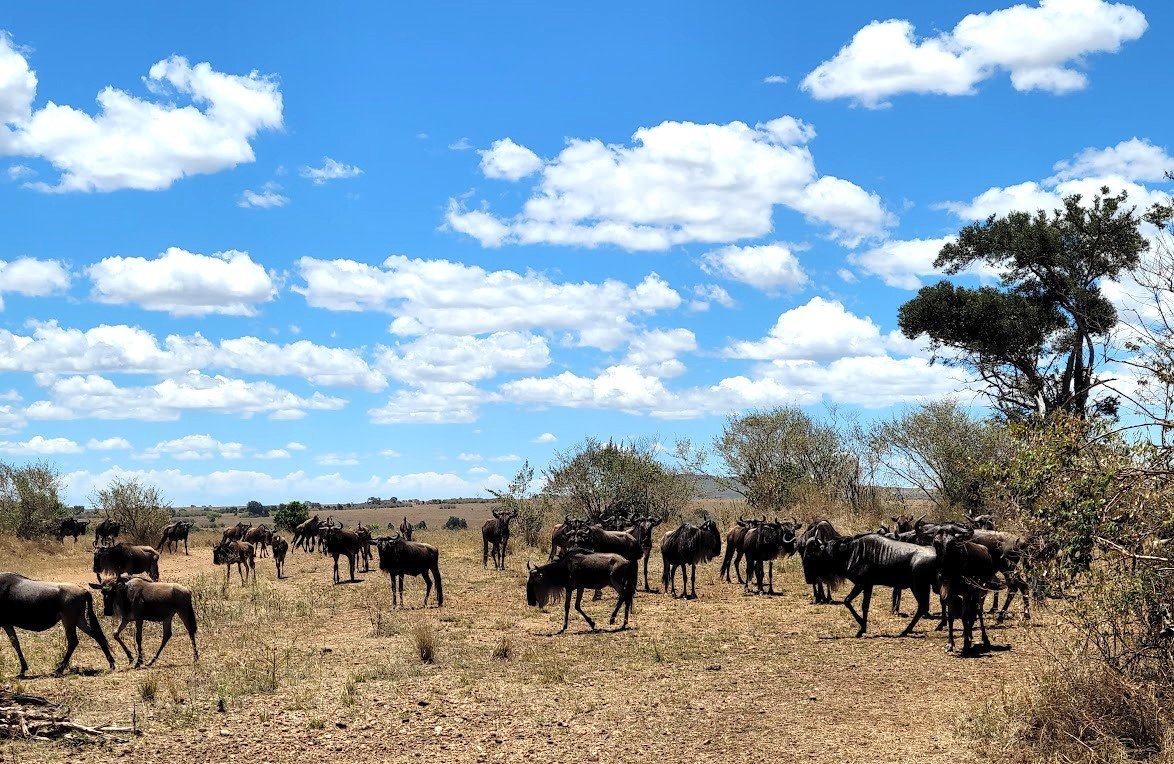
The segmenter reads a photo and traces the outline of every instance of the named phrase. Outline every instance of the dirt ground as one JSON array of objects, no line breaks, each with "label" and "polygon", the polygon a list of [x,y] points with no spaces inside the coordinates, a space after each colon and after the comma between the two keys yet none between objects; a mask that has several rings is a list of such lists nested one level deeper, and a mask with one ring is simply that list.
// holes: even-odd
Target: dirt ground
[{"label": "dirt ground", "polygon": [[[440,547],[445,599],[443,608],[421,609],[422,579],[408,579],[409,610],[391,611],[388,579],[373,569],[354,584],[332,586],[330,559],[292,550],[285,580],[277,581],[271,558],[259,559],[257,583],[244,586],[211,564],[211,534],[195,539],[190,556],[163,554],[162,579],[191,585],[196,595],[201,659],[195,666],[181,624],[156,667],[132,671],[115,643],[118,671],[107,672],[98,647],[84,635],[66,678],[48,676],[62,650],[61,631],[20,635],[34,677],[16,681],[17,661],[8,644],[0,644],[0,682],[68,704],[81,723],[135,724],[143,733],[127,742],[96,744],[0,742],[0,762],[208,761],[307,762],[344,760],[469,762],[713,761],[943,762],[973,759],[957,721],[981,702],[1016,684],[1038,649],[1046,610],[1029,629],[1017,618],[992,630],[992,639],[1015,649],[965,661],[944,654],[945,637],[926,623],[914,638],[894,638],[906,621],[888,614],[888,590],[877,590],[868,637],[854,640],[855,624],[842,606],[812,606],[795,558],[776,569],[782,597],[744,596],[741,586],[717,580],[717,561],[698,572],[698,601],[680,601],[661,594],[638,594],[630,631],[591,633],[574,611],[568,633],[552,636],[561,624],[561,604],[542,612],[525,604],[526,562],[545,555],[513,542],[506,572],[482,568],[479,530],[454,533],[433,530],[417,536]],[[0,567],[38,578],[83,582],[91,579],[89,544],[25,544],[0,539]],[[583,607],[605,626],[615,594]],[[143,642],[149,658],[159,641],[159,625],[147,625]],[[421,662],[417,641],[435,642],[435,663]],[[659,556],[654,553],[650,571],[659,576]]]}]

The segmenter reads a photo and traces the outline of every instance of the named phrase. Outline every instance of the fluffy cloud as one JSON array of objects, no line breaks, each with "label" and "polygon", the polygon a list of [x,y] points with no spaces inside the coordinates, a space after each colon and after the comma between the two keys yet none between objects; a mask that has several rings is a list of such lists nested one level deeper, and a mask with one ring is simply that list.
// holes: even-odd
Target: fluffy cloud
[{"label": "fluffy cloud", "polygon": [[454,381],[487,379],[503,372],[534,372],[544,368],[550,364],[549,349],[545,338],[521,332],[496,332],[485,337],[429,334],[396,349],[380,348],[378,352],[377,369],[392,377],[418,386],[433,381]]},{"label": "fluffy cloud", "polygon": [[332,180],[353,178],[363,174],[363,170],[355,165],[348,165],[337,161],[329,157],[324,157],[322,167],[316,167],[303,166],[299,171],[301,177],[309,179],[316,185],[322,185]]},{"label": "fluffy cloud", "polygon": [[379,392],[387,386],[382,373],[370,367],[357,351],[323,346],[304,340],[282,345],[267,342],[254,337],[227,339],[214,344],[200,335],[169,335],[161,344],[155,336],[140,328],[123,325],[102,325],[86,330],[64,328],[51,322],[35,325],[30,335],[19,335],[0,328],[0,371],[73,374],[116,373],[174,375],[194,369],[220,369],[259,375],[301,377],[317,385],[348,386]]},{"label": "fluffy cloud", "polygon": [[[632,250],[660,250],[687,242],[727,243],[771,233],[774,208],[780,205],[799,212],[812,222],[829,226],[833,237],[852,247],[866,238],[879,236],[892,221],[878,197],[843,179],[817,175],[812,154],[804,144],[814,137],[814,129],[795,118],[786,116],[752,127],[744,123],[708,124],[669,121],[635,131],[632,145],[606,144],[597,139],[572,139],[556,158],[540,167],[531,163],[524,168],[542,173],[520,213],[510,219],[495,216],[484,209],[467,210],[453,199],[446,218],[450,228],[477,238],[483,246],[495,247],[507,242],[595,247],[609,244]],[[488,166],[482,167],[494,177],[508,177],[495,162]]]},{"label": "fluffy cloud", "polygon": [[785,312],[779,318],[766,337],[760,340],[735,342],[727,351],[729,357],[759,360],[796,359],[823,361],[852,356],[880,355],[884,353],[884,345],[879,328],[868,318],[860,318],[846,310],[842,303],[823,299],[817,296],[804,305]]},{"label": "fluffy cloud", "polygon": [[315,458],[316,463],[325,466],[355,466],[361,462],[357,454],[351,454],[324,453]]},{"label": "fluffy cloud", "polygon": [[543,162],[533,151],[512,141],[509,137],[494,142],[490,149],[477,151],[481,155],[480,169],[486,178],[515,181],[532,174],[541,169]]},{"label": "fluffy cloud", "polygon": [[476,420],[478,407],[481,403],[491,400],[495,397],[467,382],[439,382],[428,385],[425,389],[396,391],[385,405],[368,410],[371,421],[376,424],[425,424],[468,423]]},{"label": "fluffy cloud", "polygon": [[662,378],[678,376],[685,372],[685,365],[676,357],[683,353],[696,351],[697,347],[696,337],[691,331],[681,328],[669,330],[655,330],[643,332],[632,339],[624,363],[651,375]]},{"label": "fluffy cloud", "polygon": [[[216,71],[207,63],[192,64],[177,55],[152,65],[144,84],[159,100],[147,100],[109,86],[97,94],[98,111],[95,116],[72,107],[51,102],[39,109],[32,108],[38,80],[8,36],[0,34],[0,153],[45,159],[62,173],[56,184],[35,183],[29,185],[43,191],[108,192],[122,189],[163,190],[187,175],[215,173],[256,159],[250,142],[260,132],[282,127],[282,98],[275,79],[258,74],[232,75]],[[185,106],[175,103],[177,97],[190,101]]]},{"label": "fluffy cloud", "polygon": [[568,371],[553,377],[543,378],[526,378],[505,383],[500,389],[504,399],[520,404],[577,408],[615,409],[629,413],[643,413],[662,405],[670,396],[660,379],[633,366],[620,364],[609,367],[596,377],[584,377]]},{"label": "fluffy cloud", "polygon": [[702,258],[702,269],[707,273],[748,284],[768,293],[797,289],[808,283],[808,278],[789,246],[781,242],[754,246],[741,246],[731,245],[705,254]]},{"label": "fluffy cloud", "polygon": [[255,454],[255,458],[265,460],[286,459],[291,457],[290,451],[283,449],[272,449]]},{"label": "fluffy cloud", "polygon": [[718,285],[708,284],[694,286],[693,297],[688,304],[689,312],[705,312],[714,304],[727,308],[733,307],[736,303],[727,291]]},{"label": "fluffy cloud", "polygon": [[246,190],[242,192],[237,202],[237,206],[244,208],[254,208],[267,209],[285,206],[290,201],[289,197],[282,194],[282,186],[274,182],[268,182],[263,186],[261,191]]},{"label": "fluffy cloud", "polygon": [[67,290],[71,283],[70,273],[61,262],[50,260],[42,260],[25,257],[8,262],[0,259],[0,310],[4,308],[3,297],[5,293],[12,293],[35,297],[46,296]]},{"label": "fluffy cloud", "polygon": [[166,457],[181,461],[206,460],[218,457],[225,459],[239,459],[244,456],[245,448],[240,442],[223,442],[207,434],[194,434],[158,443],[137,455],[138,459],[153,460]]},{"label": "fluffy cloud", "polygon": [[1056,163],[1054,180],[1061,181],[1090,177],[1116,176],[1133,181],[1162,181],[1174,165],[1174,159],[1163,148],[1156,146],[1148,140],[1135,138],[1120,142],[1115,146],[1100,149],[1086,148],[1071,159]]},{"label": "fluffy cloud", "polygon": [[851,255],[849,259],[865,272],[880,277],[886,285],[903,289],[918,289],[922,284],[920,277],[940,273],[932,265],[943,246],[954,241],[953,235],[941,238],[886,241],[881,245],[861,253]]},{"label": "fluffy cloud", "polygon": [[299,259],[297,269],[306,284],[292,288],[313,307],[346,311],[379,310],[396,316],[390,330],[399,335],[413,336],[430,334],[465,335],[533,329],[576,332],[581,345],[612,349],[633,333],[632,317],[677,308],[682,298],[654,273],[633,287],[613,279],[598,283],[558,283],[535,272],[493,271],[444,260],[421,260],[392,255],[380,267],[349,260]]},{"label": "fluffy cloud", "polygon": [[256,314],[256,304],[272,300],[278,293],[272,277],[246,253],[232,250],[209,255],[197,254],[173,247],[151,261],[141,257],[108,257],[89,267],[87,272],[93,282],[92,299],[109,304],[134,304],[148,310],[164,311],[178,316],[195,316],[213,314],[251,316]]},{"label": "fluffy cloud", "polygon": [[134,447],[127,439],[115,436],[100,440],[96,439],[91,439],[86,446],[87,450],[96,451],[130,450]]},{"label": "fluffy cloud", "polygon": [[0,441],[0,452],[22,455],[55,456],[77,454],[84,450],[78,443],[66,438],[47,438],[37,435],[26,441],[20,442]]},{"label": "fluffy cloud", "polygon": [[1009,73],[1013,87],[1021,91],[1042,90],[1059,94],[1086,87],[1088,78],[1076,68],[1088,54],[1118,51],[1123,44],[1141,37],[1148,26],[1144,15],[1132,6],[1100,0],[1040,0],[1038,7],[1022,4],[988,13],[971,14],[963,18],[952,30],[919,41],[910,22],[898,19],[874,21],[862,29],[831,59],[822,63],[805,78],[801,87],[819,100],[848,98],[871,109],[886,106],[890,97],[905,93],[956,95],[973,95],[978,84],[1003,70]]},{"label": "fluffy cloud", "polygon": [[532,440],[533,443],[545,444],[557,442],[557,437],[553,433],[547,432],[541,434]]},{"label": "fluffy cloud", "polygon": [[103,419],[132,419],[150,421],[174,420],[188,412],[235,414],[246,418],[264,412],[277,419],[301,418],[308,410],[336,410],[345,406],[345,401],[315,392],[310,397],[299,396],[265,381],[253,382],[219,376],[212,377],[193,371],[180,377],[164,380],[154,385],[141,387],[120,387],[114,382],[98,375],[76,376],[48,379],[45,386],[51,398],[32,403],[25,412],[29,418],[42,420]]},{"label": "fluffy cloud", "polygon": [[27,423],[23,411],[10,405],[0,405],[0,433],[9,433],[18,431],[24,428]]}]

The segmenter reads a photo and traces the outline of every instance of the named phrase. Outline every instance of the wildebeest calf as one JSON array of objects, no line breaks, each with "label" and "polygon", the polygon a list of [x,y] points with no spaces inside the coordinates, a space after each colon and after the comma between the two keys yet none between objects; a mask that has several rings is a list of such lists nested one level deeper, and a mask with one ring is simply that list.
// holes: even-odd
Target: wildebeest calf
[{"label": "wildebeest calf", "polygon": [[273,534],[271,546],[274,560],[277,572],[277,579],[283,578],[283,572],[285,560],[289,548],[289,544],[281,535]]},{"label": "wildebeest calf", "polygon": [[491,554],[496,569],[505,570],[505,560],[510,533],[509,523],[518,516],[517,510],[496,510],[492,511],[493,518],[485,522],[482,527],[483,541],[483,567],[487,567]]},{"label": "wildebeest calf", "polygon": [[242,585],[246,582],[246,572],[251,572],[255,582],[255,550],[252,544],[243,541],[223,540],[213,548],[213,561],[215,565],[226,565],[226,586],[229,581],[232,564],[237,566]]},{"label": "wildebeest calf", "polygon": [[193,660],[198,662],[198,649],[196,639],[197,626],[191,590],[184,586],[173,583],[148,582],[140,578],[120,577],[89,586],[102,592],[105,616],[119,616],[120,623],[113,633],[113,637],[125,651],[128,661],[132,661],[131,652],[119,635],[130,622],[134,621],[137,658],[134,662],[135,666],[143,666],[142,629],[143,621],[162,622],[162,638],[157,652],[147,665],[153,665],[171,637],[173,619],[177,614],[187,630],[193,648]]}]

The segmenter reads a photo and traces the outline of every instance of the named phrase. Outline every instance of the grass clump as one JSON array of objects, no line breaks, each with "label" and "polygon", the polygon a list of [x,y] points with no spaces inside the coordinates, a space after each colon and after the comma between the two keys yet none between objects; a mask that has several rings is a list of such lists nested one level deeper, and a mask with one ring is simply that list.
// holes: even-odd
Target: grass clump
[{"label": "grass clump", "polygon": [[508,638],[503,636],[495,646],[492,652],[492,659],[498,661],[509,661],[513,654],[512,644]]},{"label": "grass clump", "polygon": [[415,653],[422,663],[431,664],[435,662],[438,642],[436,629],[430,621],[421,621],[414,625],[411,631],[411,638]]},{"label": "grass clump", "polygon": [[140,698],[145,702],[150,703],[154,703],[158,694],[159,685],[158,680],[154,677],[146,677],[139,682],[138,689]]}]

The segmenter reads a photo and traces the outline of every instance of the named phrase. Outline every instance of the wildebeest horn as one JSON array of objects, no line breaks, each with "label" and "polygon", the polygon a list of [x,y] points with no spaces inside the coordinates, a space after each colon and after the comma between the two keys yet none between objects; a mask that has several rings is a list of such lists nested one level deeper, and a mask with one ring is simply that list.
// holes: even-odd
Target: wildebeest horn
[{"label": "wildebeest horn", "polygon": [[921,515],[916,521],[915,525],[920,526],[923,522],[926,516],[926,514]]}]

